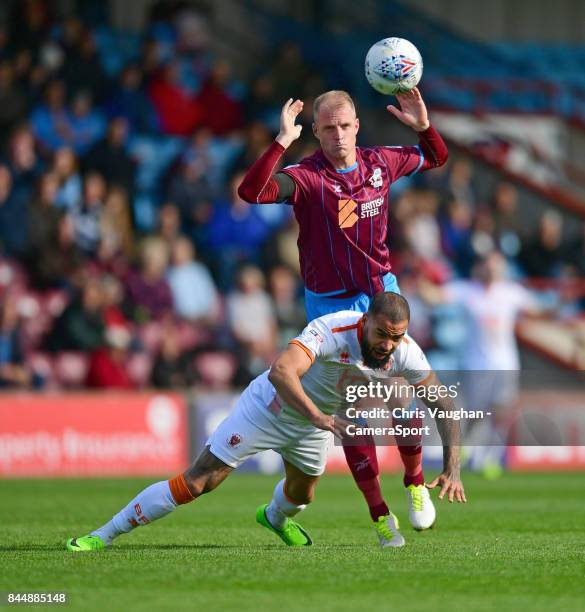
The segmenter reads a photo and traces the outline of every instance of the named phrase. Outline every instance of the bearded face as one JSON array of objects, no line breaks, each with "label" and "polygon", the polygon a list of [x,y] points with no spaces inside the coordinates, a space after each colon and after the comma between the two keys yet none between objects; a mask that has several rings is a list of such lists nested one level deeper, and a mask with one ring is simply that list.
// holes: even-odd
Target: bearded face
[{"label": "bearded face", "polygon": [[394,352],[398,347],[403,338],[406,333],[408,325],[408,320],[394,322],[390,320],[382,314],[371,317],[366,317],[360,344],[363,362],[368,367],[374,369],[385,369],[388,365]]}]

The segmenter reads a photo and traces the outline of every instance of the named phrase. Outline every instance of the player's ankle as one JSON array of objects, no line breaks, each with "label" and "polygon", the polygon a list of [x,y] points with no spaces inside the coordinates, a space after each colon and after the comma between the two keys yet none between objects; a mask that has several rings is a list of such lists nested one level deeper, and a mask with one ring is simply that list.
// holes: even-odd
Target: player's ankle
[{"label": "player's ankle", "polygon": [[380,503],[369,507],[369,511],[373,522],[377,522],[380,517],[388,515],[390,511],[386,503],[383,501]]},{"label": "player's ankle", "polygon": [[424,485],[424,475],[422,469],[418,474],[410,475],[405,474],[403,480],[404,486],[407,487],[411,485],[419,486],[420,485]]}]

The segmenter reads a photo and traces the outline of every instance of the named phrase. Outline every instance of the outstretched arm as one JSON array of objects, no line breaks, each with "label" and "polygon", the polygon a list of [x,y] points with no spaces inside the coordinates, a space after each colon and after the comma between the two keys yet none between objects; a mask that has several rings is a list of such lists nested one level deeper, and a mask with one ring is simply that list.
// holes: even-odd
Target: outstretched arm
[{"label": "outstretched arm", "polygon": [[301,134],[302,126],[294,124],[303,107],[303,103],[300,99],[293,102],[292,97],[283,106],[280,119],[280,130],[275,140],[258,160],[249,169],[238,189],[238,193],[243,200],[252,203],[262,203],[283,202],[289,200],[294,195],[295,189],[294,181],[284,173],[273,176],[273,172],[284,152]]},{"label": "outstretched arm", "polygon": [[[441,418],[437,415],[436,419],[437,427],[443,443],[443,472],[429,484],[427,488],[440,487],[439,499],[443,499],[446,493],[449,501],[467,502],[460,476],[460,429],[459,422],[451,418]],[[431,401],[427,399],[422,400],[429,408],[436,408],[440,412],[456,411],[456,408],[452,398],[446,397]],[[433,373],[423,384],[430,387],[440,385],[439,379]]]},{"label": "outstretched arm", "polygon": [[393,105],[388,105],[387,110],[403,123],[418,132],[419,138],[419,145],[425,157],[421,171],[443,165],[448,160],[448,150],[441,136],[430,123],[426,106],[419,91],[416,87],[410,91],[396,95],[400,108]]}]

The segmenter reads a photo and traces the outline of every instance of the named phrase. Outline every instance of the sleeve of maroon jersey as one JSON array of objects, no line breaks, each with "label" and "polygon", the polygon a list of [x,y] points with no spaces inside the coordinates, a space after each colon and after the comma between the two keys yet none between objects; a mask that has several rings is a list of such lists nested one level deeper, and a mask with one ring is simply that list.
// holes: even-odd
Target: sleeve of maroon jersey
[{"label": "sleeve of maroon jersey", "polygon": [[403,176],[416,174],[420,169],[424,162],[424,155],[419,146],[387,146],[377,147],[377,149],[382,156],[387,165],[392,183]]},{"label": "sleeve of maroon jersey", "polygon": [[289,165],[281,170],[280,173],[284,173],[292,179],[295,185],[294,195],[287,201],[292,204],[298,204],[300,201],[308,199],[307,196],[310,192],[313,181],[311,177],[311,172],[305,163]]},{"label": "sleeve of maroon jersey", "polygon": [[278,201],[283,201],[280,197],[281,189],[281,184],[271,175],[281,159],[285,149],[275,140],[247,171],[241,183],[238,188],[238,194],[245,201],[252,203],[270,203]]},{"label": "sleeve of maroon jersey", "polygon": [[419,133],[419,144],[415,146],[387,146],[378,148],[388,165],[392,182],[403,176],[415,174],[419,171],[438,167],[443,165],[448,160],[448,150],[441,136],[431,124],[425,131]]}]

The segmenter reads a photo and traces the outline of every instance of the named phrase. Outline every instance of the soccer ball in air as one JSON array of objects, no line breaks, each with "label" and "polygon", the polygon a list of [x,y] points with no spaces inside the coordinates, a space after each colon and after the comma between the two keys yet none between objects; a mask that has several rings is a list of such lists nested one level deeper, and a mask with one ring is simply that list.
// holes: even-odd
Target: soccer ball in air
[{"label": "soccer ball in air", "polygon": [[365,62],[365,75],[370,85],[381,94],[392,95],[398,93],[404,93],[414,88],[419,82],[422,75],[423,67],[422,57],[416,47],[410,42],[401,38],[392,37],[383,39],[374,44],[368,51]]}]

